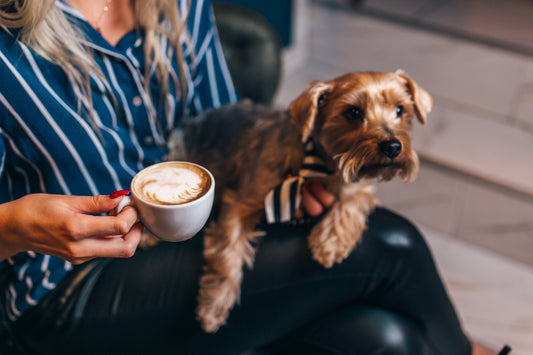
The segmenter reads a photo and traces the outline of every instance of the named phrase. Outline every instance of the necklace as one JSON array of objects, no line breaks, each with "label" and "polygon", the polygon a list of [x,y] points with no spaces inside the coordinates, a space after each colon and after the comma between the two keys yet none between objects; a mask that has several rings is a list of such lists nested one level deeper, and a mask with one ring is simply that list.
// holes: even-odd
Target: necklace
[{"label": "necklace", "polygon": [[104,6],[100,15],[95,23],[95,29],[99,32],[101,33],[101,23],[107,14],[109,10],[112,0],[106,0],[106,2]]}]

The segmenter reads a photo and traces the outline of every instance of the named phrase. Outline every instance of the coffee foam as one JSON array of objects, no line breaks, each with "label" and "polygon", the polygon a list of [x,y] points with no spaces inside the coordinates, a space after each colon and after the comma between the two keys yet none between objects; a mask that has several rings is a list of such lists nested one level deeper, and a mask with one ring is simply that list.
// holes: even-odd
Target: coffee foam
[{"label": "coffee foam", "polygon": [[209,189],[211,183],[208,173],[202,169],[194,165],[175,162],[155,165],[146,169],[135,178],[134,187],[137,194],[143,199],[153,203],[165,205],[175,205],[190,202],[204,195]]}]

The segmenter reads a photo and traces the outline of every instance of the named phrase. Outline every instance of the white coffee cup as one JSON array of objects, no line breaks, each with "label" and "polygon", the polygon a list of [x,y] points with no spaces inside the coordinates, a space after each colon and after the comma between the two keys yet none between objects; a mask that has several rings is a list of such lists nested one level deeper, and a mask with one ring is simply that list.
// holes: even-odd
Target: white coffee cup
[{"label": "white coffee cup", "polygon": [[140,171],[133,179],[131,183],[131,199],[128,195],[120,202],[116,209],[117,213],[127,206],[131,205],[137,209],[141,223],[160,240],[175,242],[187,240],[199,232],[208,220],[214,202],[215,181],[213,176],[208,170],[201,166],[193,163],[180,161],[171,161],[152,165]]}]

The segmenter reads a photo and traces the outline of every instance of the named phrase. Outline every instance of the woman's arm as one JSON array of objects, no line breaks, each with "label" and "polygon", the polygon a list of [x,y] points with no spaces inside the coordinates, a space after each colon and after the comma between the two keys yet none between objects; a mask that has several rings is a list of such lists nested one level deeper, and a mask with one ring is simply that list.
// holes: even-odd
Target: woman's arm
[{"label": "woman's arm", "polygon": [[75,264],[79,264],[97,257],[129,257],[133,255],[139,242],[143,227],[138,223],[136,210],[132,208],[126,208],[119,214],[115,216],[94,216],[97,214],[109,212],[117,206],[122,197],[113,199],[108,195],[92,196],[71,196],[44,194],[31,194],[10,202],[0,204],[0,260],[3,260],[19,252],[31,250],[39,253],[57,256]]}]

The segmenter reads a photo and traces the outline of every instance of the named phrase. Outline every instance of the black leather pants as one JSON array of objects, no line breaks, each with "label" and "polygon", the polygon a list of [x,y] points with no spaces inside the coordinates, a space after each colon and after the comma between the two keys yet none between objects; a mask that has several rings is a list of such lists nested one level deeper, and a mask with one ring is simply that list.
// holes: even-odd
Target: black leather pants
[{"label": "black leather pants", "polygon": [[342,264],[326,269],[312,260],[305,241],[310,225],[267,227],[268,235],[260,241],[254,269],[245,271],[240,305],[232,311],[227,324],[214,334],[203,333],[195,319],[195,300],[201,267],[202,238],[198,236],[186,242],[174,244],[161,244],[151,250],[137,253],[133,258],[96,261],[76,269],[64,282],[36,307],[28,312],[11,327],[12,337],[25,352],[51,354],[238,354],[253,350],[276,354],[349,354],[470,355],[470,343],[463,333],[452,305],[441,282],[430,253],[421,235],[409,222],[385,209],[377,209],[369,218],[369,227],[358,247]]}]

